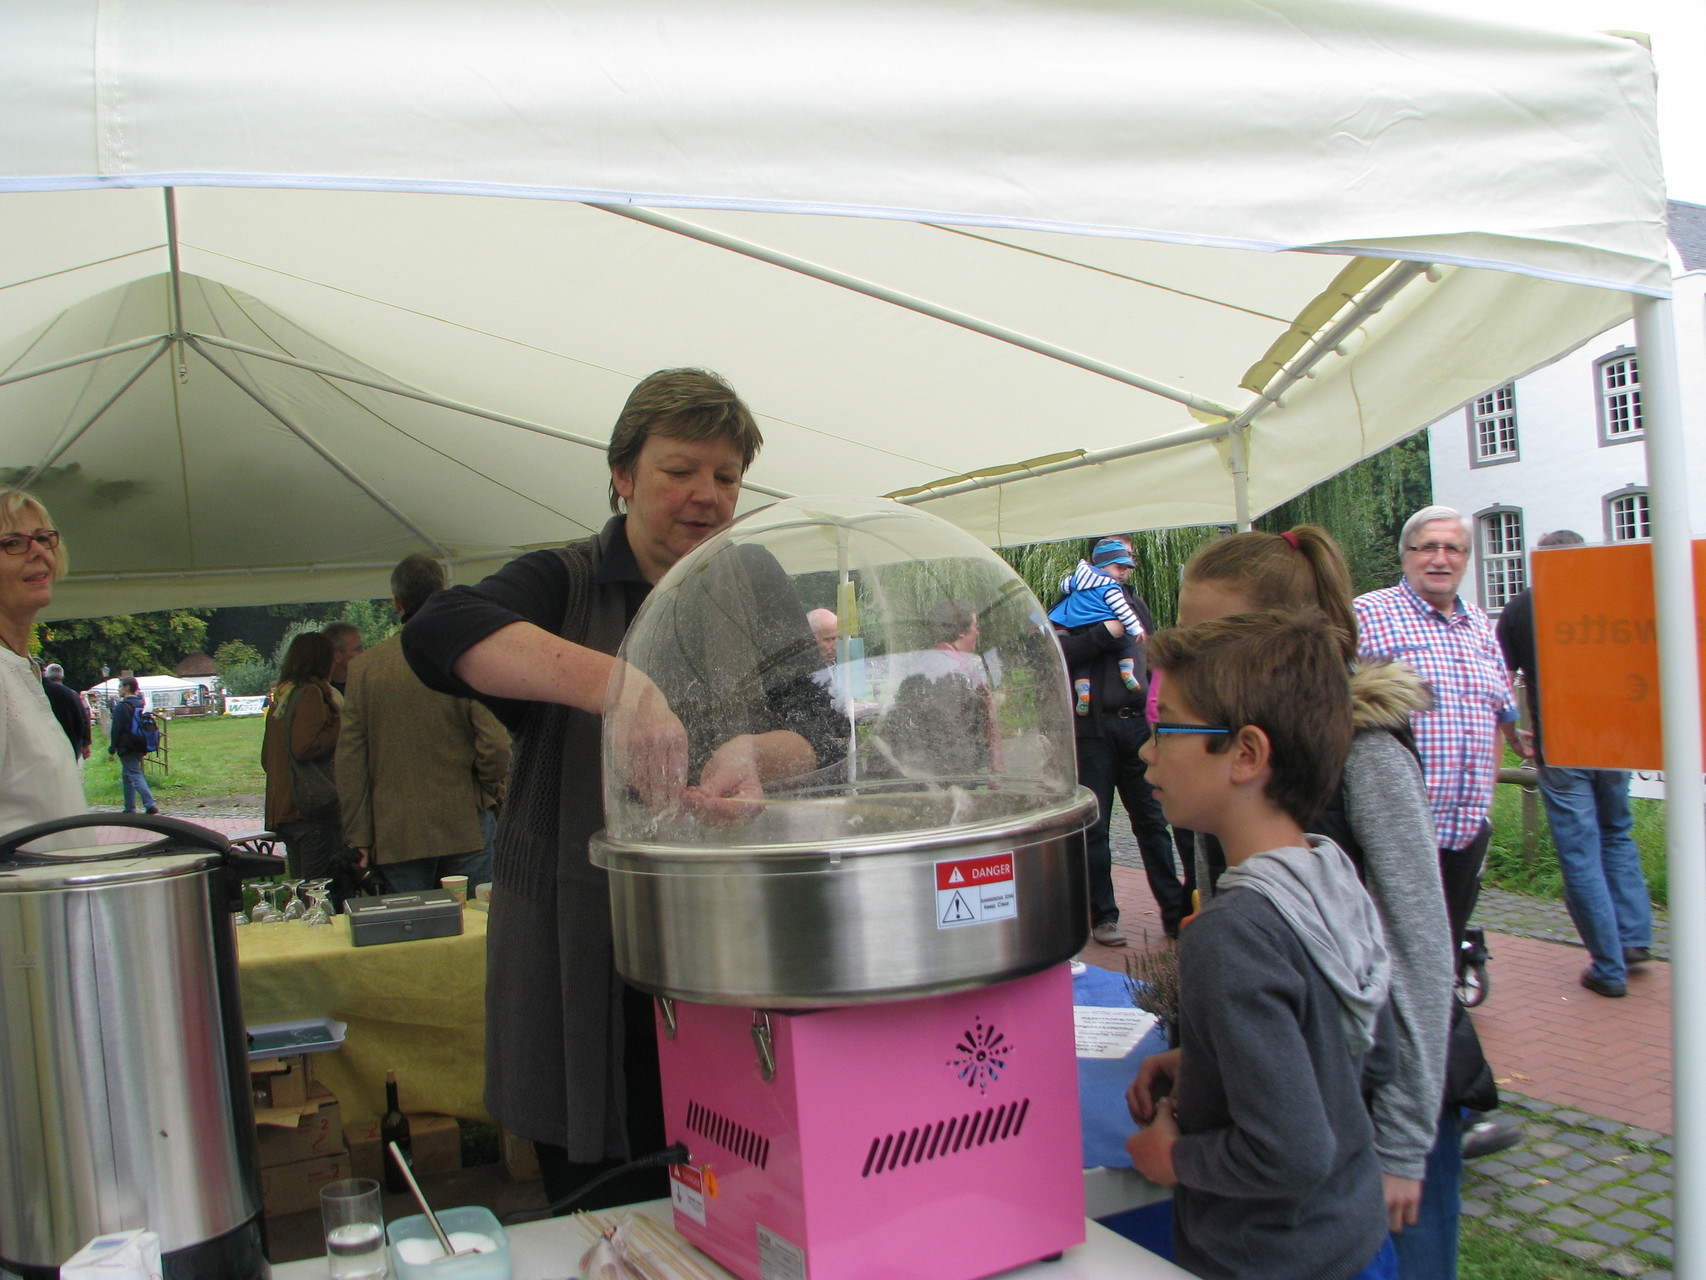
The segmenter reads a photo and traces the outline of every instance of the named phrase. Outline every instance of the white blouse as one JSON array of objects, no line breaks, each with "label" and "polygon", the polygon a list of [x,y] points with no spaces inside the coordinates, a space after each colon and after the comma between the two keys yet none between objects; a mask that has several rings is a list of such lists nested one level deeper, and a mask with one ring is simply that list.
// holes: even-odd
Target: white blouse
[{"label": "white blouse", "polygon": [[80,774],[65,732],[54,715],[33,663],[0,645],[0,835],[46,820],[88,812]]}]

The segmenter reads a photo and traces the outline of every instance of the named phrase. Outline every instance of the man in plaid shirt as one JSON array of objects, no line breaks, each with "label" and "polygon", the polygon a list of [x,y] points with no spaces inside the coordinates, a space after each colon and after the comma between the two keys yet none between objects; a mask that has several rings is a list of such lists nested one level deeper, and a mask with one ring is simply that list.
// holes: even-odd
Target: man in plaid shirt
[{"label": "man in plaid shirt", "polygon": [[1491,834],[1487,818],[1499,766],[1499,733],[1520,753],[1527,752],[1516,736],[1517,709],[1492,623],[1486,613],[1457,594],[1468,565],[1471,547],[1469,522],[1455,509],[1431,505],[1409,517],[1399,542],[1404,579],[1396,586],[1364,594],[1354,601],[1361,655],[1406,663],[1431,687],[1435,707],[1413,715],[1412,721],[1434,823],[1453,937],[1460,940],[1477,897],[1481,866]]}]

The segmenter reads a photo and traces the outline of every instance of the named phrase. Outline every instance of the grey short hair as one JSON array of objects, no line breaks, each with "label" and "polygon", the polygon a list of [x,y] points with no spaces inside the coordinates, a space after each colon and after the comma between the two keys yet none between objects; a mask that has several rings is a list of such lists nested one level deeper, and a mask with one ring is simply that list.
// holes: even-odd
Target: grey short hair
[{"label": "grey short hair", "polygon": [[322,632],[336,649],[341,649],[349,638],[353,637],[359,640],[361,635],[360,628],[355,624],[346,620],[338,620],[330,623],[324,627]]},{"label": "grey short hair", "polygon": [[50,663],[44,668],[43,672],[44,678],[51,680],[62,680],[64,675],[64,669],[60,664],[54,663]]},{"label": "grey short hair", "polygon": [[1469,518],[1457,509],[1441,505],[1430,505],[1419,510],[1409,517],[1402,529],[1399,541],[1400,556],[1410,545],[1415,531],[1428,522],[1449,520],[1458,522],[1462,530],[1465,547],[1473,551],[1473,530]]},{"label": "grey short hair", "polygon": [[1585,545],[1585,539],[1577,532],[1568,529],[1546,533],[1535,544],[1536,548],[1545,548],[1561,546],[1576,546]]}]

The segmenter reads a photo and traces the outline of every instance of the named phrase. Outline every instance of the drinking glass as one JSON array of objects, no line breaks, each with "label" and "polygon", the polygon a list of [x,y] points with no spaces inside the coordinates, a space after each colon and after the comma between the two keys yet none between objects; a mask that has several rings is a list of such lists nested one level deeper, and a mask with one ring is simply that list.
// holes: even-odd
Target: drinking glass
[{"label": "drinking glass", "polygon": [[320,1189],[320,1199],[326,1243],[330,1280],[381,1280],[388,1270],[379,1182],[363,1178],[333,1182]]}]

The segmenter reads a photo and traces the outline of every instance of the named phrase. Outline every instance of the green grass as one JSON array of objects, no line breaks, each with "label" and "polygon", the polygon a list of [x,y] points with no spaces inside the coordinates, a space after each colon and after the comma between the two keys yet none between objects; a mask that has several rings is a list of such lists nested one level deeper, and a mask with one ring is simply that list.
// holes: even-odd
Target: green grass
[{"label": "green grass", "polygon": [[1461,1220],[1457,1275],[1460,1280],[1604,1280],[1605,1271],[1570,1258],[1550,1246],[1534,1243],[1514,1233],[1498,1230],[1472,1218]]},{"label": "green grass", "polygon": [[[1499,785],[1495,790],[1491,819],[1493,830],[1483,882],[1497,887],[1562,900],[1562,881],[1543,806],[1535,799],[1535,827],[1538,837],[1532,860],[1523,856],[1524,827],[1522,789],[1513,785]],[[1631,809],[1634,820],[1634,834],[1653,901],[1660,906],[1668,905],[1668,875],[1665,851],[1664,803],[1656,800],[1631,799]],[[1514,767],[1519,763],[1513,753],[1505,752],[1504,767]]]},{"label": "green grass", "polygon": [[[163,772],[151,762],[144,767],[157,802],[164,806],[186,801],[265,793],[265,777],[260,761],[264,717],[209,717],[203,718],[178,718],[171,721],[167,730],[169,770]],[[85,799],[92,805],[123,803],[117,760],[106,755],[106,744],[97,725],[97,743],[84,772]]]}]

